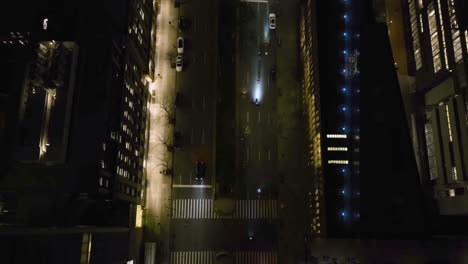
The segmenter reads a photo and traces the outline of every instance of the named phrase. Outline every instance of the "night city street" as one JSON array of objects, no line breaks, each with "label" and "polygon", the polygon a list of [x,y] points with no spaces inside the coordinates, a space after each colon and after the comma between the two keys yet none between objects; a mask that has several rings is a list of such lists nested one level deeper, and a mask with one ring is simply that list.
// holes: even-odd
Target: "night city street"
[{"label": "night city street", "polygon": [[0,3],[0,70],[3,82],[0,88],[0,263],[98,264],[468,264],[468,54],[468,2],[459,0],[37,0]]}]

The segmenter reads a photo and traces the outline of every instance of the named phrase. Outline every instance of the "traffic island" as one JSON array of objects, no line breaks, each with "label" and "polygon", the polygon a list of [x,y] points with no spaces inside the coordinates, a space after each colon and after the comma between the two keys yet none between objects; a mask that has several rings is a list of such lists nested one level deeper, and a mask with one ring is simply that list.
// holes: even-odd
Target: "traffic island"
[{"label": "traffic island", "polygon": [[227,218],[232,218],[235,212],[236,208],[236,201],[232,199],[226,199],[222,198],[220,199],[214,200],[214,209],[215,213],[222,217]]}]

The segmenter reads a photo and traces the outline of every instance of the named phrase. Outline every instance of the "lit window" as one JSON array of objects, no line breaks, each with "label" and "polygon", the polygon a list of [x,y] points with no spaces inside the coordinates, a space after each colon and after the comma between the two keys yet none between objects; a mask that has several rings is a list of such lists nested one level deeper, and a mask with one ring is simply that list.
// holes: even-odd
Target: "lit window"
[{"label": "lit window", "polygon": [[101,167],[104,168],[105,168],[105,163],[102,159],[101,161]]},{"label": "lit window", "polygon": [[348,151],[348,148],[346,147],[327,147],[327,151]]},{"label": "lit window", "polygon": [[451,126],[450,117],[448,105],[445,105],[446,114],[447,122],[448,130],[449,134],[449,138],[450,142],[453,142],[452,133]]},{"label": "lit window", "polygon": [[[457,21],[456,14],[455,5],[453,0],[448,0],[448,4],[451,29],[452,36],[453,48],[455,59],[457,63],[461,61],[463,58],[461,40],[461,35]],[[466,30],[465,33],[466,35]]]},{"label": "lit window", "polygon": [[455,166],[453,166],[452,169],[453,177],[454,181],[458,181],[457,170]]},{"label": "lit window", "polygon": [[99,185],[102,186],[103,184],[103,179],[101,176],[99,179]]},{"label": "lit window", "polygon": [[466,48],[468,51],[468,30],[465,30],[465,40]]},{"label": "lit window", "polygon": [[48,26],[48,18],[44,18],[43,21],[43,30],[47,30]]},{"label": "lit window", "polygon": [[[444,58],[444,65],[446,69],[448,68],[447,49],[446,47],[445,32],[443,25],[441,27],[440,25],[440,30],[442,37],[441,35],[442,41],[442,46]],[[442,21],[439,23],[443,23],[444,20],[441,8],[440,0],[437,0],[438,6],[439,21]],[[452,26],[453,28],[453,25]]]},{"label": "lit window", "polygon": [[348,160],[328,160],[328,164],[348,164]]},{"label": "lit window", "polygon": [[428,11],[428,15],[429,25],[431,46],[432,52],[433,62],[434,72],[438,72],[442,67],[442,63],[440,53],[440,46],[438,33],[437,28],[437,26],[436,13],[433,2],[428,6],[427,13]]},{"label": "lit window", "polygon": [[450,189],[449,191],[449,195],[450,197],[454,197],[455,195],[455,189]]},{"label": "lit window", "polygon": [[106,151],[106,144],[104,141],[102,144],[103,151]]},{"label": "lit window", "polygon": [[414,54],[415,61],[416,67],[417,70],[421,68],[422,66],[422,62],[420,45],[419,32],[417,20],[417,14],[415,2],[414,0],[409,0],[409,8],[411,27],[412,38]]},{"label": "lit window", "polygon": [[347,138],[347,135],[345,134],[327,134],[327,138]]}]

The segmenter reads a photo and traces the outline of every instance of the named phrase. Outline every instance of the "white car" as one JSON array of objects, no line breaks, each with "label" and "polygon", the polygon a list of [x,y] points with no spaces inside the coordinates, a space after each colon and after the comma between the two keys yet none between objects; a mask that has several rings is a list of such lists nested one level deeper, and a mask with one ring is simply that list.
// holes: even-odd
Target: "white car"
[{"label": "white car", "polygon": [[184,38],[182,37],[178,37],[177,42],[177,50],[179,54],[183,54],[184,52]]},{"label": "white car", "polygon": [[274,13],[270,13],[272,14],[269,14],[269,28],[271,29],[275,29],[276,27],[276,15]]},{"label": "white car", "polygon": [[183,67],[183,57],[180,55],[179,54],[176,58],[176,70],[177,72],[181,72]]}]

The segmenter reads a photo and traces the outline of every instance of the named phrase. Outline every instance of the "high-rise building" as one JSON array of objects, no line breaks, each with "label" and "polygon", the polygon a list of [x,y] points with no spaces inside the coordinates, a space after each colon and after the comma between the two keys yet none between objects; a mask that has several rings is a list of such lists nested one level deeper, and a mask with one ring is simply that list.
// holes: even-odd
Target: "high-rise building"
[{"label": "high-rise building", "polygon": [[0,19],[0,32],[8,32],[0,36],[0,52],[5,59],[0,62],[4,84],[0,89],[0,159],[0,225],[7,226],[0,229],[1,240],[11,242],[2,246],[8,263],[32,262],[35,258],[52,263],[78,262],[83,263],[124,263],[137,259],[139,254],[137,237],[141,237],[141,206],[143,202],[145,186],[145,161],[147,153],[149,84],[154,78],[155,13],[157,1],[144,0],[90,1],[66,1],[61,4],[45,0],[33,2],[34,11],[14,9]]},{"label": "high-rise building", "polygon": [[313,168],[314,183],[309,193],[310,205],[310,228],[312,233],[319,236],[337,236],[354,233],[354,227],[359,221],[359,172],[360,168],[359,149],[359,70],[358,66],[359,52],[359,20],[356,5],[350,1],[318,1],[309,0],[302,1],[300,31],[301,57],[304,68],[304,78],[302,84],[304,93],[303,98],[308,119],[309,144],[308,149],[311,157],[307,164]]},{"label": "high-rise building", "polygon": [[406,124],[398,83],[385,26],[376,22],[370,1],[348,0],[324,1],[302,0],[300,31],[301,57],[304,71],[302,83],[304,104],[307,118],[309,159],[306,163],[313,171],[311,188],[309,194],[310,231],[313,236],[326,237],[350,237],[373,238],[418,237],[424,236],[427,226],[424,220],[425,208],[416,165]]},{"label": "high-rise building", "polygon": [[392,42],[392,49],[396,58],[401,58],[397,62],[398,67],[408,69],[399,73],[400,83],[407,83],[408,91],[403,90],[403,95],[406,102],[406,109],[410,122],[413,143],[418,159],[418,164],[422,182],[427,196],[432,198],[436,202],[438,214],[442,216],[460,216],[468,214],[468,186],[466,182],[468,175],[468,135],[467,70],[468,34],[466,10],[467,6],[466,1],[454,0],[436,0],[432,1],[412,0],[405,1],[387,1],[387,22],[390,28],[389,35]]}]

